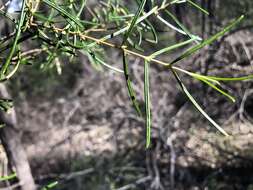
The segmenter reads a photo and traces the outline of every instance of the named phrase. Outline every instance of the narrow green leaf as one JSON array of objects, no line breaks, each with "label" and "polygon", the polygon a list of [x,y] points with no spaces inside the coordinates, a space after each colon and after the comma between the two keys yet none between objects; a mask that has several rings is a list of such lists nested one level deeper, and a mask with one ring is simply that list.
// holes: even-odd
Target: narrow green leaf
[{"label": "narrow green leaf", "polygon": [[15,66],[12,71],[5,76],[4,80],[7,80],[11,78],[17,71],[19,67],[21,62],[21,58],[18,58],[18,60]]},{"label": "narrow green leaf", "polygon": [[202,43],[198,44],[187,50],[180,56],[174,60],[170,63],[171,65],[180,61],[191,55],[200,49],[206,46],[207,45],[211,44],[212,42],[216,40],[230,30],[236,25],[241,22],[244,17],[244,15],[241,16],[226,27],[224,29],[213,36],[203,41]]},{"label": "narrow green leaf", "polygon": [[193,73],[181,68],[174,66],[171,67],[176,70],[184,73],[192,77],[197,78],[202,78],[210,82],[215,83],[215,84],[220,85],[220,82],[207,76],[202,75],[197,73]]},{"label": "narrow green leaf", "polygon": [[114,72],[124,73],[124,71],[115,67],[112,66],[106,63],[102,60],[100,59],[96,56],[95,59],[104,66],[111,70],[116,71]]},{"label": "narrow green leaf", "polygon": [[179,77],[175,70],[171,68],[171,70],[173,74],[178,82],[182,90],[192,103],[195,107],[209,122],[220,132],[225,136],[229,136],[229,134],[223,129],[208,115],[200,106],[192,96],[187,89]]},{"label": "narrow green leaf", "polygon": [[80,16],[84,9],[86,5],[87,1],[88,0],[81,0],[81,6],[78,13],[77,12],[77,17],[81,17]]},{"label": "narrow green leaf", "polygon": [[21,27],[23,26],[25,19],[25,13],[26,15],[25,9],[26,5],[25,7],[25,0],[23,0],[22,3],[22,5],[20,17],[16,33],[14,41],[12,47],[8,56],[6,60],[6,61],[2,67],[0,71],[0,79],[3,79],[6,72],[10,64],[12,58],[14,54],[15,53],[19,38],[21,34]]},{"label": "narrow green leaf", "polygon": [[13,173],[13,174],[6,176],[0,176],[0,181],[5,181],[13,179],[17,177],[16,173]]},{"label": "narrow green leaf", "polygon": [[151,143],[151,105],[150,98],[149,81],[149,62],[147,61],[145,61],[144,66],[144,89],[145,103],[146,125],[146,148],[149,148]]},{"label": "narrow green leaf", "polygon": [[[175,31],[180,33],[184,35],[188,35],[185,31],[173,25],[159,15],[155,16],[158,17],[156,18],[165,24],[165,25],[173,30],[175,30]],[[200,41],[203,40],[199,37],[194,35],[191,35],[191,38],[195,38],[196,41]]]},{"label": "narrow green leaf", "polygon": [[166,10],[165,9],[165,13],[167,13],[175,22],[185,33],[185,35],[187,35],[192,39],[194,39],[198,44],[199,42],[199,41],[203,40],[198,36],[191,34],[187,28],[178,20],[176,16],[173,15],[170,11]]},{"label": "narrow green leaf", "polygon": [[147,20],[145,21],[146,23],[150,28],[153,38],[154,39],[149,39],[145,38],[144,40],[149,41],[147,42],[155,43],[155,45],[158,41],[158,37],[155,29],[151,23],[151,22]]},{"label": "narrow green leaf", "polygon": [[155,52],[149,56],[149,57],[153,59],[154,58],[158,56],[159,55],[172,50],[186,45],[194,41],[196,39],[191,39],[175,44],[162,49],[156,52]]},{"label": "narrow green leaf", "polygon": [[42,190],[48,190],[53,188],[58,185],[58,181],[56,181],[51,183],[47,185],[45,186],[47,187],[43,187]]},{"label": "narrow green leaf", "polygon": [[195,77],[204,78],[204,79],[217,84],[220,85],[219,81],[227,82],[234,81],[242,81],[253,80],[253,74],[245,76],[239,77],[225,77],[211,76],[207,76],[196,73],[194,73],[190,72],[178,67],[173,66],[172,68],[176,70],[184,73],[190,76]]},{"label": "narrow green leaf", "polygon": [[131,99],[133,105],[139,116],[142,116],[141,109],[140,111],[139,105],[137,101],[135,93],[132,86],[132,82],[131,82],[129,74],[128,65],[127,58],[125,53],[123,50],[122,55],[123,59],[123,63],[124,73],[126,81],[128,92]]},{"label": "narrow green leaf", "polygon": [[[176,4],[185,3],[187,1],[185,0],[173,0],[169,3],[172,4]],[[165,1],[166,3],[166,0]]]},{"label": "narrow green leaf", "polygon": [[133,40],[129,37],[127,40],[130,45],[134,48],[139,51],[144,52],[143,48],[138,45],[135,41],[136,40]]},{"label": "narrow green leaf", "polygon": [[42,0],[44,3],[51,7],[55,9],[64,17],[66,17],[75,23],[81,28],[83,28],[83,26],[78,19],[70,14],[65,10],[56,4],[52,2],[49,0]]},{"label": "narrow green leaf", "polygon": [[137,29],[139,36],[138,46],[141,46],[143,37],[141,29],[137,28]]},{"label": "narrow green leaf", "polygon": [[230,95],[224,91],[213,84],[207,80],[206,80],[203,78],[195,78],[205,83],[217,91],[225,96],[233,102],[235,102],[235,98]]},{"label": "narrow green leaf", "polygon": [[208,11],[204,9],[196,3],[190,0],[187,0],[187,2],[188,2],[193,6],[201,11],[207,15],[209,15],[209,12]]},{"label": "narrow green leaf", "polygon": [[140,4],[138,9],[131,23],[129,28],[128,29],[128,30],[124,36],[123,40],[122,45],[124,45],[131,33],[134,28],[134,26],[135,26],[138,19],[144,8],[144,6],[146,2],[146,0],[142,0],[141,4]]},{"label": "narrow green leaf", "polygon": [[211,79],[213,79],[219,81],[240,81],[251,80],[253,79],[253,75],[247,75],[249,76],[235,77],[221,77],[211,76],[207,76]]},{"label": "narrow green leaf", "polygon": [[15,19],[11,16],[12,15],[7,13],[9,12],[3,11],[1,8],[0,10],[0,15],[4,16],[6,18],[15,24],[16,24],[15,21]]},{"label": "narrow green leaf", "polygon": [[[45,14],[41,14],[37,12],[33,13],[33,16],[36,17],[42,21],[44,21],[44,23],[42,24],[46,25],[50,23],[56,23],[57,21],[53,18],[53,14],[51,14],[53,11],[49,14],[51,15],[47,16],[43,15]],[[55,9],[50,9],[53,10]]]},{"label": "narrow green leaf", "polygon": [[87,56],[91,64],[96,70],[101,71],[102,69],[101,65],[95,58],[96,56],[94,52],[85,52],[85,53]]}]

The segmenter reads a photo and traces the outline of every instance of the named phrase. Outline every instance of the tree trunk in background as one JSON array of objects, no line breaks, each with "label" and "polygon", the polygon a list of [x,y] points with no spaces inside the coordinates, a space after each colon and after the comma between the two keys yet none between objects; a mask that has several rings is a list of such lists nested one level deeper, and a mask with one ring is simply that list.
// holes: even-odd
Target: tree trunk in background
[{"label": "tree trunk in background", "polygon": [[209,13],[209,21],[208,19],[209,25],[209,35],[212,35],[214,31],[214,22],[215,6],[215,0],[208,0],[207,5],[207,9]]},{"label": "tree trunk in background", "polygon": [[[0,111],[0,120],[2,124],[3,122],[6,126],[0,129],[0,135],[1,141],[4,147],[9,161],[12,167],[14,167],[17,174],[18,179],[21,184],[21,190],[35,190],[36,188],[29,164],[26,153],[22,145],[21,140],[21,133],[19,129],[18,129],[15,110],[14,109],[9,113],[7,115],[7,113]],[[4,84],[0,83],[0,98],[10,98],[10,97],[6,88]]]},{"label": "tree trunk in background", "polygon": [[[206,26],[206,15],[201,12],[200,11],[201,19],[201,28],[202,38],[205,38]],[[205,0],[201,0],[201,7],[205,9],[206,8],[206,4]]]}]

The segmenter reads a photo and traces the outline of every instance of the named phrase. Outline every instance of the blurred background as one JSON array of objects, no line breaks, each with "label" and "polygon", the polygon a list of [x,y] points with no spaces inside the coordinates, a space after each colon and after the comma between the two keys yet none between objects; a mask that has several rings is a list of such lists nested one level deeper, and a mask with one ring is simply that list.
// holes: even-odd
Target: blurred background
[{"label": "blurred background", "polygon": [[[231,102],[207,86],[186,76],[181,76],[192,94],[204,108],[206,112],[226,130],[232,137],[224,138],[197,111],[187,99],[181,91],[175,80],[167,70],[162,67],[151,64],[150,72],[150,81],[152,108],[152,144],[150,149],[145,150],[145,121],[137,115],[129,99],[125,82],[124,76],[102,67],[94,67],[86,56],[80,55],[78,59],[74,59],[72,62],[64,61],[61,74],[55,69],[41,70],[37,64],[22,68],[12,80],[7,82],[7,88],[13,99],[17,116],[17,122],[21,135],[21,140],[27,156],[35,182],[40,186],[56,181],[59,183],[54,189],[65,190],[82,190],[86,189],[103,190],[115,189],[120,190],[140,190],[144,189],[161,190],[173,189],[182,190],[253,190],[253,125],[253,81],[225,83],[225,88],[236,97],[236,103]],[[196,0],[196,2],[212,14],[206,15],[186,4],[175,5],[171,10],[184,25],[193,33],[206,38],[219,31],[232,20],[245,13],[246,17],[242,23],[216,42],[200,51],[181,63],[186,69],[204,74],[222,76],[239,76],[252,74],[253,54],[253,0]],[[137,93],[137,97],[144,110],[143,87],[143,61],[133,56],[130,60],[130,70],[134,80],[134,88]],[[160,23],[154,23],[160,39],[158,47],[163,47],[185,38]],[[120,52],[107,48],[106,53],[106,61],[122,69],[122,60]],[[183,50],[179,50],[168,56],[164,55],[160,58],[169,61]],[[2,34],[8,30],[8,26],[1,20],[0,25]],[[147,45],[146,52],[153,51],[158,46]],[[92,1],[94,7],[98,6],[98,2]]]}]

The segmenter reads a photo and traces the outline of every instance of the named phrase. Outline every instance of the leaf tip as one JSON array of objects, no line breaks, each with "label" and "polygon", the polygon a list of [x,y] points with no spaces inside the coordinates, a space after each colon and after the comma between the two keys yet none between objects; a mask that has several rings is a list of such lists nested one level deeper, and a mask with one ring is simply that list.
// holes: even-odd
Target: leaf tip
[{"label": "leaf tip", "polygon": [[146,149],[148,150],[150,147],[150,142],[146,142]]}]

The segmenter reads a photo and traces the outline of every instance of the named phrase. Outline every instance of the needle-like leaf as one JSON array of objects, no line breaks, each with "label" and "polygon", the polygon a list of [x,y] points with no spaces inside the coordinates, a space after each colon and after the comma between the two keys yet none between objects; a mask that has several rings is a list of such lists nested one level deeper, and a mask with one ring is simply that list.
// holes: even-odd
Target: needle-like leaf
[{"label": "needle-like leaf", "polygon": [[0,181],[5,181],[10,180],[17,177],[16,173],[13,173],[13,174],[6,176],[0,176]]},{"label": "needle-like leaf", "polygon": [[42,190],[48,190],[53,188],[57,186],[58,185],[58,181],[55,181],[51,183],[42,188]]},{"label": "needle-like leaf", "polygon": [[179,77],[177,73],[174,69],[171,68],[171,70],[173,74],[178,82],[182,90],[192,103],[195,107],[209,122],[219,131],[225,136],[229,136],[229,134],[223,129],[208,115],[200,106],[192,96],[187,89]]},{"label": "needle-like leaf", "polygon": [[196,3],[191,0],[187,0],[187,2],[188,2],[193,6],[201,11],[207,15],[209,15],[209,12],[200,6]]},{"label": "needle-like leaf", "polygon": [[79,19],[70,14],[65,10],[56,4],[52,2],[49,0],[42,0],[44,3],[53,8],[57,10],[62,16],[67,18],[69,19],[75,23],[81,28],[83,28],[83,26],[79,20],[77,20]]},{"label": "needle-like leaf", "polygon": [[137,101],[135,93],[133,89],[131,80],[130,79],[128,65],[126,54],[123,50],[122,52],[123,62],[124,73],[126,81],[128,92],[134,107],[140,117],[142,115],[141,111],[139,107],[139,105]]},{"label": "needle-like leaf", "polygon": [[186,45],[194,41],[196,39],[191,39],[184,41],[180,43],[175,44],[162,49],[151,54],[149,57],[153,59],[154,58],[158,56],[159,55],[164,53],[175,49]]},{"label": "needle-like leaf", "polygon": [[144,66],[144,87],[145,105],[145,111],[146,117],[145,115],[146,125],[146,148],[149,148],[151,143],[151,106],[150,97],[149,80],[149,62],[147,61],[145,61]]},{"label": "needle-like leaf", "polygon": [[140,5],[139,6],[139,7],[132,21],[128,30],[124,36],[123,40],[122,45],[124,45],[131,33],[134,28],[134,26],[135,26],[138,19],[144,8],[144,6],[146,2],[146,0],[142,0]]},{"label": "needle-like leaf", "polygon": [[216,40],[230,30],[236,25],[241,22],[244,17],[244,15],[241,16],[226,27],[224,29],[213,36],[205,40],[201,43],[194,46],[186,51],[180,56],[171,62],[170,65],[171,65],[180,61],[191,55],[200,49],[210,44],[214,41]]},{"label": "needle-like leaf", "polygon": [[203,40],[198,36],[191,34],[187,28],[176,18],[177,17],[173,15],[170,11],[166,10],[165,9],[165,13],[167,13],[175,22],[183,31],[184,33],[184,35],[188,35],[190,38],[195,40],[195,42],[199,44],[199,41]]},{"label": "needle-like leaf", "polygon": [[12,58],[16,50],[16,49],[21,32],[21,27],[23,26],[25,18],[26,11],[25,10],[26,5],[25,4],[25,0],[23,0],[22,5],[20,17],[16,33],[14,41],[12,47],[8,56],[6,60],[6,61],[2,67],[0,71],[0,79],[3,79],[6,72],[10,64]]},{"label": "needle-like leaf", "polygon": [[223,90],[218,87],[207,80],[203,78],[199,77],[197,79],[205,83],[214,89],[228,98],[233,102],[235,102],[235,98],[230,95]]}]

